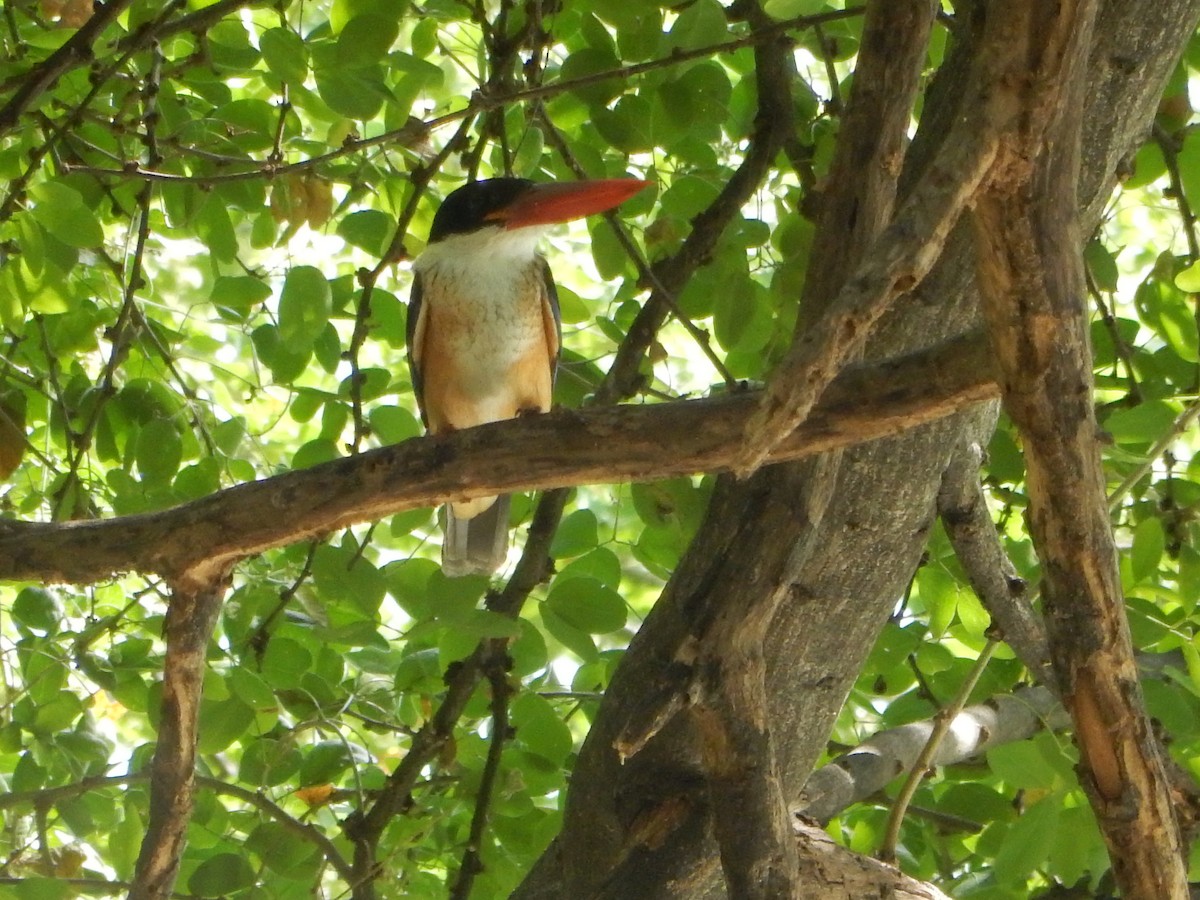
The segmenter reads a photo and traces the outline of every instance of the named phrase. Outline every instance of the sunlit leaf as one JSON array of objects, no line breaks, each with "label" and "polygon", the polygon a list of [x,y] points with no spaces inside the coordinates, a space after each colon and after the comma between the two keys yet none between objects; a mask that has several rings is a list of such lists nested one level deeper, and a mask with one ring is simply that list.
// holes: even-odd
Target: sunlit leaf
[{"label": "sunlit leaf", "polygon": [[52,236],[72,247],[85,248],[99,246],[104,240],[103,230],[95,214],[84,203],[79,193],[65,184],[54,180],[30,187],[30,195],[33,201],[32,215]]},{"label": "sunlit leaf", "polygon": [[279,336],[289,352],[300,353],[310,348],[328,323],[332,308],[332,296],[328,282],[320,270],[310,266],[296,266],[289,271],[285,279],[279,303]]},{"label": "sunlit leaf", "polygon": [[255,873],[248,860],[239,854],[229,853],[222,853],[205,859],[188,878],[188,889],[196,895],[207,897],[216,897],[226,895],[251,886],[255,883]]}]

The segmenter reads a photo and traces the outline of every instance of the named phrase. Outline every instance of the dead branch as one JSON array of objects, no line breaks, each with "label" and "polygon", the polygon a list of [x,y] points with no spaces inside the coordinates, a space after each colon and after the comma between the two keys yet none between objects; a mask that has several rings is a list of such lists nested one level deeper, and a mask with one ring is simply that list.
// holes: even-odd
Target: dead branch
[{"label": "dead branch", "polygon": [[873,896],[894,898],[898,900],[951,900],[934,885],[906,876],[893,866],[855,853],[839,845],[819,827],[799,822],[796,826],[796,838],[801,864],[802,886],[796,895],[796,900],[853,900]]},{"label": "dead branch", "polygon": [[1114,873],[1123,896],[1136,900],[1182,900],[1187,897],[1186,858],[1160,753],[1142,700],[1123,603],[1092,401],[1092,364],[1084,302],[1085,290],[1076,199],[1085,67],[1096,3],[1084,0],[1048,5],[1031,0],[1013,1],[989,14],[1020,23],[1014,34],[1028,68],[1016,86],[1021,114],[1003,141],[973,217],[984,313],[1003,377],[1004,401],[1025,442],[1031,533],[1043,565],[1043,593],[1052,659],[1081,753],[1081,777],[1109,849]]},{"label": "dead branch", "polygon": [[[911,769],[934,728],[934,720],[924,720],[877,733],[858,746],[813,772],[800,794],[797,813],[824,823],[849,806],[882,790],[902,772]],[[1010,695],[1002,695],[963,710],[953,718],[946,738],[940,744],[932,763],[939,766],[950,765],[981,754],[991,747],[1027,738],[1043,727],[1058,728],[1066,724],[1066,717],[1053,693],[1043,686],[1019,688]]]}]

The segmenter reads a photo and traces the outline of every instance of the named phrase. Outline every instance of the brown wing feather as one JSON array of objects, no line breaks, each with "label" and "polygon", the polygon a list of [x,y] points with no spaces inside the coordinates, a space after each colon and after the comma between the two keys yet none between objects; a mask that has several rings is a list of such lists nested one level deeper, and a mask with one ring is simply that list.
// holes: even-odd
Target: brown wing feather
[{"label": "brown wing feather", "polygon": [[423,423],[428,429],[428,420],[425,412],[423,367],[424,363],[424,344],[427,332],[427,306],[423,302],[423,290],[421,277],[419,273],[414,272],[407,313],[406,328],[406,337],[407,355],[414,394]]}]

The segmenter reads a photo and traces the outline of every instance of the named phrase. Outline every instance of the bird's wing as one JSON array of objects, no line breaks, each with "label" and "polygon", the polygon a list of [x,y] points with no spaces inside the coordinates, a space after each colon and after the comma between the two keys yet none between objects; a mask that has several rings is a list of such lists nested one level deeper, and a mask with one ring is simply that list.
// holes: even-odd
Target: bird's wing
[{"label": "bird's wing", "polygon": [[548,264],[544,258],[539,257],[544,287],[542,302],[543,324],[545,332],[545,337],[551,370],[551,383],[553,384],[558,363],[561,356],[561,312],[555,283]]},{"label": "bird's wing", "polygon": [[428,427],[428,421],[424,405],[422,368],[423,364],[423,347],[426,335],[427,320],[425,314],[425,307],[422,301],[422,282],[420,273],[414,272],[407,313],[406,332],[407,356],[414,393],[423,423]]}]

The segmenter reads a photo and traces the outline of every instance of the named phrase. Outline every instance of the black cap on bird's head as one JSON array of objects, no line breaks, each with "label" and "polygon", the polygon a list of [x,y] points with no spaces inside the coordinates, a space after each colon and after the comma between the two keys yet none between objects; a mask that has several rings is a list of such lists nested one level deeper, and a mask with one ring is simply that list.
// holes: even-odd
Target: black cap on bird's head
[{"label": "black cap on bird's head", "polygon": [[593,181],[536,183],[527,179],[505,177],[470,182],[448,195],[436,213],[429,237],[429,244],[456,235],[470,233],[489,226],[511,229],[560,223],[605,211],[618,205],[652,183],[636,179],[609,179]]}]

